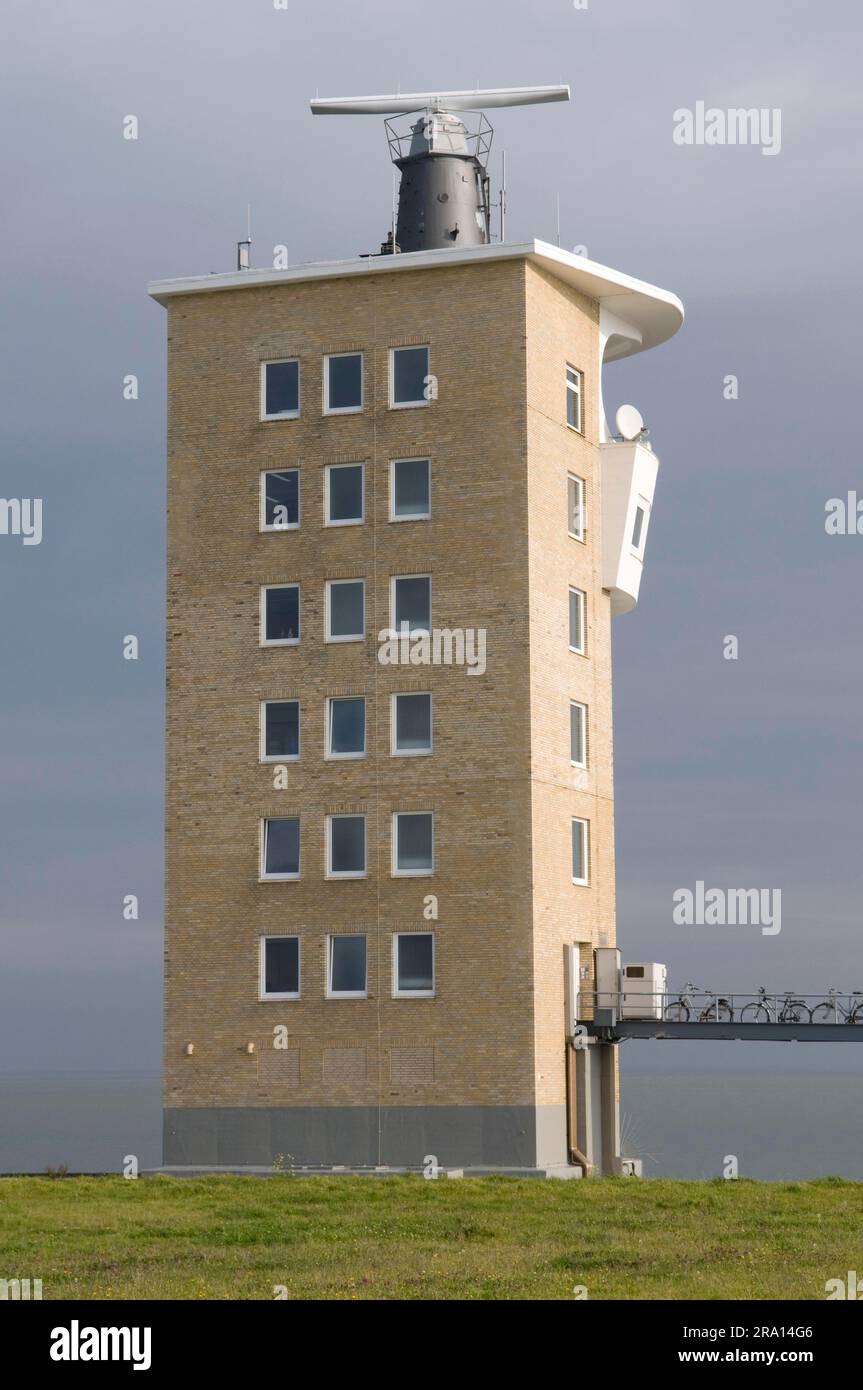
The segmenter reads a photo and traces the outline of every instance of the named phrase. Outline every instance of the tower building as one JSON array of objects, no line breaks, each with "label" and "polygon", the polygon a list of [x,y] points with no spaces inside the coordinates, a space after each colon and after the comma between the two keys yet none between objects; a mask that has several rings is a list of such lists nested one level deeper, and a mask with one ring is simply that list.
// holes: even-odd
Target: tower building
[{"label": "tower building", "polygon": [[[573,988],[591,989],[595,950],[616,943],[610,623],[637,601],[658,461],[637,424],[613,435],[603,407],[603,365],[663,343],[681,326],[683,309],[675,295],[543,242],[492,241],[485,125],[472,135],[468,108],[547,98],[554,88],[519,93],[457,93],[315,104],[318,109],[409,114],[408,142],[393,149],[402,177],[399,214],[378,256],[154,282],[149,290],[168,313],[167,843],[164,1163],[170,1166],[424,1166],[572,1173],[615,1162],[613,1049],[581,1060],[582,1098],[568,1043]],[[597,1124],[582,1113],[593,1066]]]}]

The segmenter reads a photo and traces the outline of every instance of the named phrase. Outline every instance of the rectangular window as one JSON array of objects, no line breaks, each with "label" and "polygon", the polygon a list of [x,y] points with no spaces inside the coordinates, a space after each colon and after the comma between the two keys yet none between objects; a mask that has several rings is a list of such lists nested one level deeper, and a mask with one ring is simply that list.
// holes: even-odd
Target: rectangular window
[{"label": "rectangular window", "polygon": [[362,640],[365,634],[364,611],[364,579],[355,580],[338,580],[326,581],[325,596],[326,622],[325,634],[327,642],[336,642]]},{"label": "rectangular window", "polygon": [[425,345],[390,349],[390,408],[401,408],[427,405],[430,399],[429,384],[429,348]]},{"label": "rectangular window", "polygon": [[395,997],[433,997],[435,990],[435,964],[434,937],[433,933],[411,932],[395,934],[393,938],[393,993]]},{"label": "rectangular window", "polygon": [[366,876],[366,817],[362,815],[331,815],[326,817],[327,878],[357,878]]},{"label": "rectangular window", "polygon": [[261,492],[260,531],[295,529],[299,526],[299,469],[261,472]]},{"label": "rectangular window", "polygon": [[643,498],[639,498],[635,513],[631,543],[632,549],[640,556],[643,552],[646,536],[647,525],[649,514],[649,505]]},{"label": "rectangular window", "polygon": [[583,373],[567,363],[566,372],[566,418],[568,426],[581,433],[583,432]]},{"label": "rectangular window", "polygon": [[295,760],[299,758],[300,744],[299,723],[300,705],[298,700],[288,701],[264,701],[261,705],[261,761],[280,761]]},{"label": "rectangular window", "polygon": [[330,935],[327,945],[327,995],[331,998],[361,998],[367,995],[367,939],[364,934]]},{"label": "rectangular window", "polygon": [[324,359],[324,413],[329,414],[353,413],[361,411],[363,407],[363,355],[359,352],[328,355]]},{"label": "rectangular window", "polygon": [[261,363],[261,418],[266,420],[298,418],[300,411],[300,396],[299,363],[298,359],[288,359]]},{"label": "rectangular window", "polygon": [[339,697],[329,699],[327,703],[327,757],[332,758],[354,758],[364,756],[366,751],[366,702],[364,697]]},{"label": "rectangular window", "polygon": [[391,605],[392,611],[392,627],[400,633],[405,625],[410,634],[427,632],[431,631],[431,577],[427,575],[393,577]]},{"label": "rectangular window", "polygon": [[401,812],[393,814],[393,873],[397,876],[410,876],[429,875],[434,872],[434,845],[433,812]]},{"label": "rectangular window", "polygon": [[300,877],[300,826],[299,817],[265,819],[262,824],[262,878],[271,879],[295,879]]},{"label": "rectangular window", "polygon": [[585,505],[585,484],[583,479],[573,474],[568,474],[568,534],[583,543],[585,539],[586,522]]},{"label": "rectangular window", "polygon": [[586,610],[586,593],[574,587],[569,588],[569,647],[573,651],[580,654],[585,654],[586,628],[585,618]]},{"label": "rectangular window", "polygon": [[589,881],[589,821],[579,818],[572,818],[571,826],[572,842],[572,882],[581,885],[587,885]]},{"label": "rectangular window", "polygon": [[394,694],[391,698],[391,727],[392,731],[391,750],[394,755],[412,756],[432,753],[432,697],[430,693],[411,694]]},{"label": "rectangular window", "polygon": [[298,937],[292,936],[273,937],[262,937],[260,943],[260,981],[259,998],[264,999],[275,999],[284,1000],[300,998],[300,942]]},{"label": "rectangular window", "polygon": [[262,645],[286,645],[299,643],[300,637],[300,588],[298,584],[264,586],[261,591],[261,607]]},{"label": "rectangular window", "polygon": [[579,702],[570,701],[570,760],[575,767],[587,768],[587,706]]},{"label": "rectangular window", "polygon": [[431,515],[430,484],[431,460],[425,459],[392,460],[390,466],[390,520],[395,521],[429,519]]},{"label": "rectangular window", "polygon": [[329,465],[325,471],[325,524],[329,526],[361,524],[364,519],[364,464]]}]

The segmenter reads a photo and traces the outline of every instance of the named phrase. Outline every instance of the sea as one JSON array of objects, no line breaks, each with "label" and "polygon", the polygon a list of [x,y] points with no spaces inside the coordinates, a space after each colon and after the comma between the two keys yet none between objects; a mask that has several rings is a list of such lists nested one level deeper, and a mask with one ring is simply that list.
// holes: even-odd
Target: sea
[{"label": "sea", "polygon": [[[621,1066],[621,1146],[624,1156],[641,1158],[644,1175],[697,1179],[722,1176],[732,1168],[742,1176],[779,1182],[834,1174],[863,1181],[863,1080],[854,1072],[788,1068],[740,1075],[720,1066],[706,1071],[671,1071],[651,1057]],[[36,1072],[0,1074],[0,1173],[40,1173],[64,1167],[70,1172],[119,1172],[132,1155],[143,1170],[160,1164],[161,1120],[159,1075],[147,1072]]]}]

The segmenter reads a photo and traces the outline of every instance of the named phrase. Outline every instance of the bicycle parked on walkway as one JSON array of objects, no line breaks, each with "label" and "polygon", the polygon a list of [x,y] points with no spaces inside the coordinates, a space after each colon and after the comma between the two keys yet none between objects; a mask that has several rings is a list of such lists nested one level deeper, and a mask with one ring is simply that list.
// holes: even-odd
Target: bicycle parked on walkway
[{"label": "bicycle parked on walkway", "polygon": [[726,998],[707,995],[691,982],[686,982],[677,999],[669,1003],[665,1008],[664,1017],[667,1021],[686,1022],[692,1020],[693,1010],[699,1008],[694,1002],[693,996],[698,995],[704,997],[707,1001],[697,1014],[695,1022],[733,1022],[733,1012]]},{"label": "bicycle parked on walkway", "polygon": [[839,991],[830,988],[827,1000],[815,1006],[811,1012],[811,1022],[816,1023],[830,1023],[863,1024],[863,994],[859,991],[854,991],[850,996],[846,995],[849,1000],[849,1006],[847,1010],[839,995]]},{"label": "bicycle parked on walkway", "polygon": [[740,1021],[764,1023],[772,1022],[797,1024],[812,1022],[811,1013],[804,1000],[789,991],[781,995],[769,995],[763,985],[758,992],[758,1000],[745,1005],[740,1013]]}]

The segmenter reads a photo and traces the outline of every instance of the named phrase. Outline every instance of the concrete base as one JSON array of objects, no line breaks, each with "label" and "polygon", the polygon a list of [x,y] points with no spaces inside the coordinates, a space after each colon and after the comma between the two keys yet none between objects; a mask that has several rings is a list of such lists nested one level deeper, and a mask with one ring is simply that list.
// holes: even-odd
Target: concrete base
[{"label": "concrete base", "polygon": [[565,1107],[500,1106],[300,1107],[168,1108],[164,1111],[163,1161],[167,1172],[182,1169],[213,1170],[331,1169],[344,1167],[358,1171],[384,1168],[420,1171],[431,1157],[441,1169],[456,1168],[479,1172],[547,1173],[567,1170]]}]

